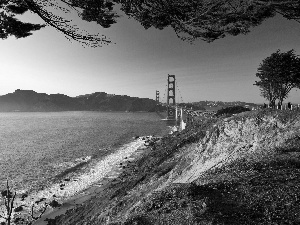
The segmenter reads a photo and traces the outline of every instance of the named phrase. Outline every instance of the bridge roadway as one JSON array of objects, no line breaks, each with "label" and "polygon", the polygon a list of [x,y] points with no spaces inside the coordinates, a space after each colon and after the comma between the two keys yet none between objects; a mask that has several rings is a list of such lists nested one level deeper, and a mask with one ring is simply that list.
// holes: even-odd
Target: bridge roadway
[{"label": "bridge roadway", "polygon": [[182,109],[184,113],[193,117],[206,116],[212,116],[217,112],[215,111],[199,111],[198,109],[198,111],[191,109],[187,109],[189,108],[182,107],[175,105],[169,105],[162,103],[160,103],[160,105],[175,109],[177,108],[178,111],[182,111],[180,110]]}]

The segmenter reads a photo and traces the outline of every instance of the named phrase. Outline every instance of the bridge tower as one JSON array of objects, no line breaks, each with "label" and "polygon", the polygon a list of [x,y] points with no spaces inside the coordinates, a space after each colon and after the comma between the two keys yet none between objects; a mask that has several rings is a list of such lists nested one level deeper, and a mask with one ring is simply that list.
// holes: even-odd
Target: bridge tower
[{"label": "bridge tower", "polygon": [[156,104],[159,104],[159,96],[160,92],[158,91],[156,91]]},{"label": "bridge tower", "polygon": [[[175,105],[176,107],[175,98],[175,75],[169,75],[168,73],[168,84],[167,101],[167,119],[172,120],[176,120]],[[174,107],[171,107],[172,106]]]}]

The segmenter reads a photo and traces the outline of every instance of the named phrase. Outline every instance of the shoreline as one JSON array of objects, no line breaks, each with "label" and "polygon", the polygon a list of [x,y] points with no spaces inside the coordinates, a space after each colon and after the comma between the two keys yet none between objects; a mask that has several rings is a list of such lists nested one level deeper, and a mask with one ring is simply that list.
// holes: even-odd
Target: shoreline
[{"label": "shoreline", "polygon": [[[47,209],[43,216],[32,224],[36,225],[46,225],[48,224],[47,220],[53,219],[57,216],[64,215],[66,211],[84,203],[100,193],[101,192],[106,189],[108,185],[120,175],[126,168],[128,164],[137,159],[147,152],[151,151],[151,147],[146,145],[146,143],[152,141],[156,142],[158,140],[162,137],[149,136],[140,137],[136,138],[140,141],[140,145],[133,151],[127,152],[123,152],[126,148],[122,148],[111,155],[116,155],[123,156],[122,159],[114,163],[109,171],[101,178],[90,186],[76,194],[65,199],[59,207]],[[99,162],[104,161],[106,157]]]},{"label": "shoreline", "polygon": [[[22,153],[16,156],[15,164],[8,165],[10,161],[6,159],[6,164],[1,165],[4,172],[2,175],[9,177],[9,184],[13,191],[17,192],[15,208],[19,207],[14,213],[14,218],[21,219],[28,217],[31,210],[31,206],[34,205],[35,216],[39,216],[38,210],[43,209],[45,204],[50,204],[55,207],[59,203],[66,202],[70,197],[75,196],[80,199],[83,195],[93,193],[93,190],[88,190],[89,186],[94,186],[93,182],[83,182],[84,187],[75,187],[76,193],[71,190],[72,182],[78,179],[82,175],[86,175],[86,178],[97,173],[101,173],[101,181],[103,175],[112,176],[107,169],[112,167],[109,164],[103,165],[104,174],[101,172],[102,168],[98,169],[96,164],[101,161],[106,157],[118,151],[122,148],[124,152],[131,151],[136,151],[138,145],[132,146],[133,150],[124,150],[124,146],[133,143],[137,143],[137,135],[141,137],[151,135],[158,137],[166,135],[169,130],[165,123],[158,120],[156,115],[148,113],[136,113],[136,116],[119,114],[117,115],[109,114],[102,116],[91,114],[65,113],[57,116],[40,114],[37,120],[35,115],[29,114],[25,114],[21,116],[12,116],[7,114],[8,119],[2,118],[6,123],[11,132],[14,132],[19,135],[11,136],[7,135],[7,143],[15,143],[15,137],[26,141],[26,143],[20,141],[13,145],[6,144],[8,152],[13,156],[14,151],[8,151],[12,149],[22,149],[16,153]],[[12,124],[19,121],[24,121],[24,130],[31,132],[28,134],[17,129]],[[121,155],[113,164],[118,168],[118,162],[124,161]],[[5,179],[1,179],[1,188],[3,191],[6,187],[4,183]],[[54,211],[49,205],[47,213]],[[95,182],[97,189],[100,185],[99,182]],[[5,207],[1,202],[0,210]],[[93,169],[93,173],[88,172]],[[15,165],[21,165],[16,168]],[[14,167],[15,169],[18,173],[14,172]]]}]

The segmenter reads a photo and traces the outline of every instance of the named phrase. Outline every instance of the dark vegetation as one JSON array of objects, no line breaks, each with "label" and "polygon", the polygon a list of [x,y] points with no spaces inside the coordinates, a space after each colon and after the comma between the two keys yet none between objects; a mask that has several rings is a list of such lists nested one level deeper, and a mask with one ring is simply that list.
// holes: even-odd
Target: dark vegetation
[{"label": "dark vegetation", "polygon": [[273,53],[268,57],[263,60],[258,69],[256,76],[260,79],[255,84],[260,88],[261,96],[268,100],[271,106],[274,107],[276,99],[281,106],[283,102],[283,100],[287,98],[290,91],[295,88],[300,88],[300,57],[292,50],[286,52],[282,52],[278,50],[274,53]]},{"label": "dark vegetation", "polygon": [[153,27],[161,30],[168,27],[172,28],[178,37],[184,40],[192,41],[196,39],[200,39],[209,42],[231,35],[233,36],[250,33],[251,28],[258,26],[267,19],[279,14],[285,18],[299,22],[300,16],[299,8],[300,4],[298,0],[273,1],[267,0],[262,1],[258,0],[249,1],[241,0],[228,1],[224,0],[209,0],[205,1],[185,0],[163,1],[153,0],[145,1],[131,0],[133,1],[121,0],[73,0],[53,1],[31,0],[0,0],[0,18],[2,22],[0,26],[0,38],[5,39],[10,36],[14,36],[18,38],[26,37],[32,34],[33,31],[41,29],[44,25],[28,23],[20,21],[17,16],[29,11],[36,14],[49,26],[54,27],[57,31],[62,33],[69,39],[82,42],[93,47],[111,43],[108,37],[98,34],[91,34],[79,28],[71,23],[67,18],[58,15],[74,12],[78,14],[82,19],[89,22],[93,21],[104,28],[108,28],[117,22],[120,13],[116,11],[116,5],[123,13],[137,21],[146,29]]},{"label": "dark vegetation", "polygon": [[218,110],[216,114],[215,114],[217,117],[225,115],[228,116],[232,116],[230,115],[237,114],[243,112],[250,111],[250,109],[240,106],[232,106],[234,107],[229,107]]},{"label": "dark vegetation", "polygon": [[0,96],[0,111],[4,112],[15,111],[70,111],[77,110],[121,111],[155,111],[156,103],[154,100],[146,98],[140,98],[127,96],[113,95],[106,94],[105,92],[98,92],[91,94],[75,97],[71,97],[61,94],[53,94],[37,93],[33,91],[29,90],[16,90],[15,92],[6,95]]}]

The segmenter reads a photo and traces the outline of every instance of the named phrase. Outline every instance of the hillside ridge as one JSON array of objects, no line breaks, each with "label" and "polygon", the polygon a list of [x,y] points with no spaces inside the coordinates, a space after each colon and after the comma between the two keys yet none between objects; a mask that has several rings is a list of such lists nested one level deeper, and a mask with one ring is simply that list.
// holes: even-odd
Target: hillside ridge
[{"label": "hillside ridge", "polygon": [[38,93],[32,90],[23,90],[17,89],[15,92],[0,96],[0,112],[24,111],[28,112],[32,111],[36,112],[51,111],[80,111],[84,110],[105,111],[154,111],[156,104],[155,100],[146,98],[131,97],[126,95],[118,95],[108,94],[104,92],[96,92],[91,94],[83,95],[76,97],[70,97],[66,95],[62,94],[54,94]]}]

